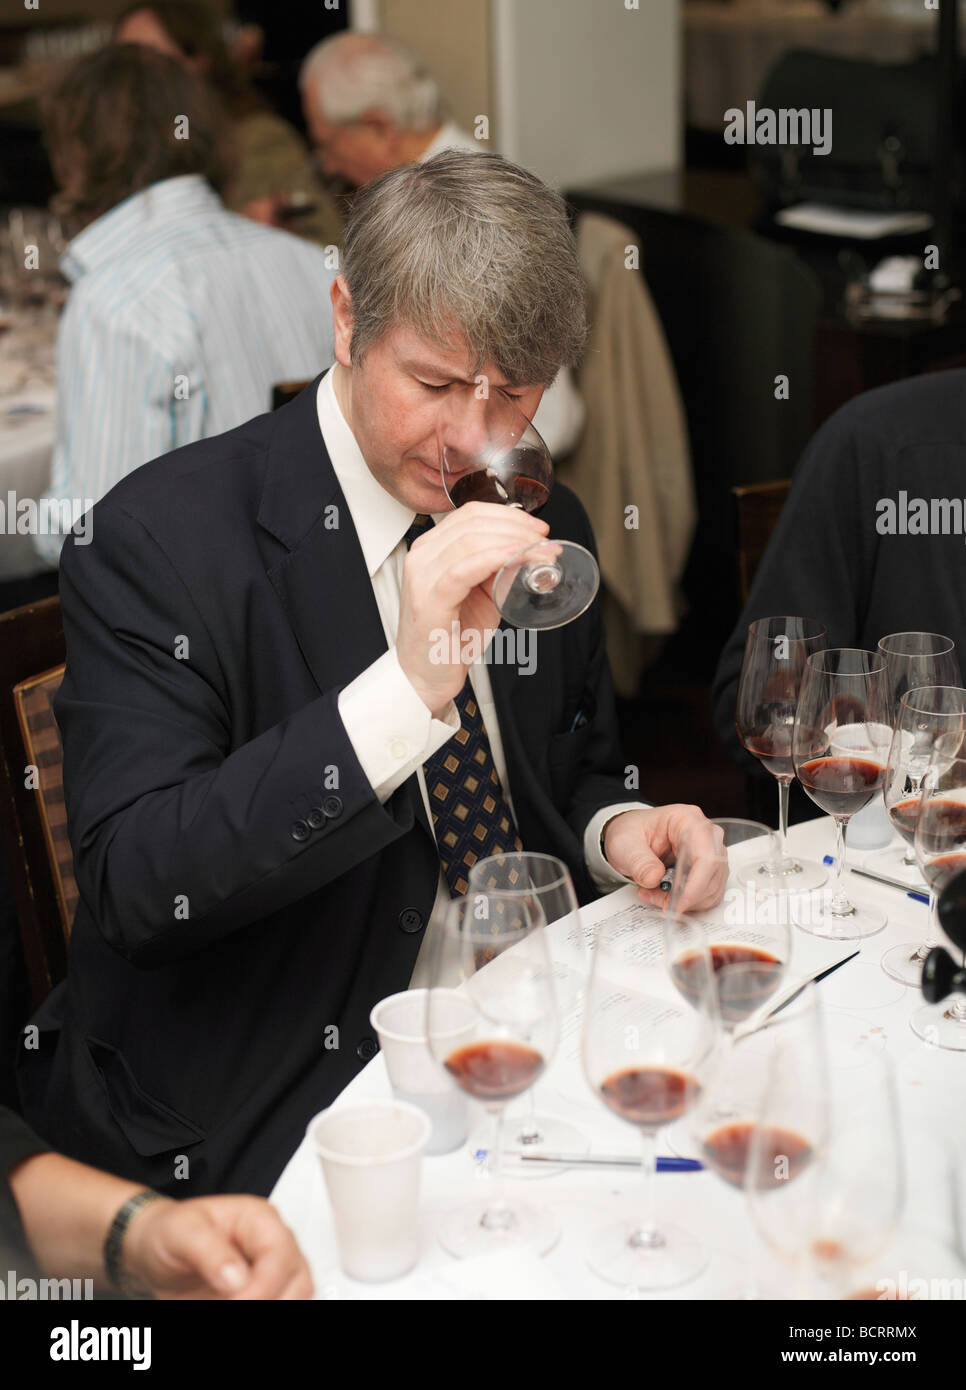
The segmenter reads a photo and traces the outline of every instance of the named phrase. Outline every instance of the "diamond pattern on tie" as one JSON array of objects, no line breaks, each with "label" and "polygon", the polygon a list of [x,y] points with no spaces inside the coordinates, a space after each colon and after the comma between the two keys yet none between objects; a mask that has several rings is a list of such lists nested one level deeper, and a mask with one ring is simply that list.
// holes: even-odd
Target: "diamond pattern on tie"
[{"label": "diamond pattern on tie", "polygon": [[[452,896],[464,895],[468,888],[468,872],[479,859],[511,850],[522,851],[522,844],[495,767],[486,730],[468,677],[455,701],[462,727],[423,766],[441,864]],[[430,517],[418,513],[406,534],[407,548],[433,524]]]}]

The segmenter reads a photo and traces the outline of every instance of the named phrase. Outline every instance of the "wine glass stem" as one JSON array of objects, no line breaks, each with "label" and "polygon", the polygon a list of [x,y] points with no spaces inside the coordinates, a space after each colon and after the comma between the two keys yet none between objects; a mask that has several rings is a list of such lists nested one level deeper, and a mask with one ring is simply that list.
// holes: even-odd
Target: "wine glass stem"
[{"label": "wine glass stem", "polygon": [[641,1132],[642,1142],[642,1170],[644,1177],[644,1209],[642,1218],[630,1238],[630,1245],[640,1249],[657,1249],[664,1245],[664,1237],[658,1229],[655,1216],[656,1206],[656,1159],[657,1133],[643,1128]]},{"label": "wine glass stem", "polygon": [[789,802],[791,779],[782,778],[778,780],[779,796],[780,859],[783,865],[789,860],[788,844],[788,832]]},{"label": "wine glass stem", "polygon": [[833,887],[833,897],[828,911],[834,916],[849,916],[855,911],[844,888],[844,876],[846,864],[846,829],[848,817],[834,817],[836,826],[835,873]]},{"label": "wine glass stem", "polygon": [[534,1090],[530,1089],[527,1094],[527,1115],[521,1119],[519,1125],[518,1142],[524,1145],[540,1143],[542,1137],[536,1116],[536,1104]]},{"label": "wine glass stem", "polygon": [[491,1180],[489,1201],[479,1223],[490,1231],[504,1231],[514,1226],[515,1218],[505,1199],[502,1158],[503,1154],[504,1123],[505,1105],[501,1105],[494,1113],[495,1124],[493,1144],[491,1150],[490,1173]]},{"label": "wine glass stem", "polygon": [[938,944],[937,919],[937,893],[931,885],[929,891],[929,898],[928,921],[925,939],[918,949],[917,955],[919,959],[924,961],[925,957],[934,945]]}]

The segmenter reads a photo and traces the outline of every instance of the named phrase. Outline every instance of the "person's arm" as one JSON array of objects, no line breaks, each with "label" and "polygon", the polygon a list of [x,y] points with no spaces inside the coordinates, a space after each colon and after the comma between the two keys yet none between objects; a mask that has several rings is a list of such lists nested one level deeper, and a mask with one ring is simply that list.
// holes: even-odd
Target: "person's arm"
[{"label": "person's arm", "polygon": [[[163,1298],[310,1298],[311,1277],[293,1236],[266,1200],[249,1196],[226,1196],[175,1201],[169,1198],[154,1200],[134,1212],[121,1235],[116,1269],[126,1286]],[[31,1251],[40,1269],[57,1278],[91,1278],[101,1291],[116,1291],[106,1268],[105,1243],[120,1210],[143,1187],[54,1153],[43,1153],[20,1161],[8,1176]]]},{"label": "person's arm", "polygon": [[50,532],[34,537],[35,547],[47,563],[56,568],[65,537],[77,519],[72,509],[86,510],[136,467],[203,435],[208,396],[191,348],[175,354],[157,344],[157,327],[149,314],[140,320],[132,307],[115,317],[97,298],[87,296],[82,283],[70,296],[58,331],[55,433],[50,486],[45,496],[52,523]]}]

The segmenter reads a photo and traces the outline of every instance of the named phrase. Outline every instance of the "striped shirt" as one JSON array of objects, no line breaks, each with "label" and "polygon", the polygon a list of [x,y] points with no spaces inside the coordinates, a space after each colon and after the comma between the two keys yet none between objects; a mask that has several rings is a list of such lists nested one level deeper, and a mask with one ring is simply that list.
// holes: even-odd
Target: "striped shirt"
[{"label": "striped shirt", "polygon": [[[339,270],[330,251],[229,212],[200,174],[164,180],[122,202],[84,229],[70,244],[60,264],[72,287],[58,330],[56,425],[49,497],[94,503],[136,467],[185,444],[224,432],[271,408],[271,387],[280,381],[311,379],[334,361],[330,284]],[[50,565],[57,566],[63,534],[36,535],[35,546]]]}]

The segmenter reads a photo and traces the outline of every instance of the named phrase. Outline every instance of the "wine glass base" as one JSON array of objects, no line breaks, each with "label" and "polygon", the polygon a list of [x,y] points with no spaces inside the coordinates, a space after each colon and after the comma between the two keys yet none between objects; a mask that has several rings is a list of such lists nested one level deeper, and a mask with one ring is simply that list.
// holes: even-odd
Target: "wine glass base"
[{"label": "wine glass base", "polygon": [[887,915],[876,908],[856,906],[849,915],[833,915],[831,911],[832,893],[821,894],[815,893],[806,896],[794,906],[791,916],[797,927],[809,934],[828,939],[847,941],[860,939],[874,935],[883,930],[887,922]]},{"label": "wine glass base", "polygon": [[921,987],[923,960],[918,954],[920,943],[903,943],[886,951],[881,959],[881,965],[884,972],[893,979],[905,985],[917,988]]},{"label": "wine glass base", "polygon": [[703,1245],[690,1233],[673,1225],[660,1225],[661,1243],[652,1249],[630,1243],[634,1228],[626,1222],[602,1228],[593,1237],[587,1258],[589,1266],[599,1277],[628,1291],[652,1291],[680,1286],[698,1277],[709,1264],[709,1254]]},{"label": "wine glass base", "polygon": [[[925,1042],[930,1045],[953,1051],[966,1051],[966,1019],[961,1020],[951,1013],[951,1005],[949,999],[937,1005],[926,1006],[916,1011],[909,1020],[914,1033]],[[959,996],[952,996],[953,1000]]]},{"label": "wine glass base", "polygon": [[457,1209],[444,1217],[437,1231],[439,1242],[447,1252],[458,1259],[467,1259],[490,1253],[511,1250],[527,1250],[542,1256],[556,1245],[560,1235],[560,1224],[548,1208],[514,1200],[508,1204],[513,1218],[507,1226],[490,1226],[483,1224],[492,1204],[486,1201],[480,1201]]},{"label": "wine glass base", "polygon": [[[540,1113],[532,1114],[528,1111],[515,1117],[511,1113],[506,1116],[502,1161],[504,1173],[514,1179],[521,1178],[529,1179],[550,1177],[566,1171],[567,1164],[523,1161],[523,1154],[562,1153],[584,1155],[590,1150],[590,1143],[581,1130],[568,1122]],[[487,1146],[490,1137],[481,1131],[478,1144],[474,1135],[470,1142],[471,1151],[477,1152]],[[531,1136],[535,1128],[536,1137]]]},{"label": "wine glass base", "polygon": [[869,854],[862,862],[862,867],[871,871],[907,884],[910,889],[928,891],[916,860],[909,865],[905,861],[903,848],[894,846],[889,848]]},{"label": "wine glass base", "polygon": [[790,856],[786,861],[778,861],[778,866],[772,861],[758,861],[745,865],[737,871],[736,878],[742,885],[753,887],[757,892],[770,893],[811,892],[819,888],[828,880],[827,868],[817,862]]}]

